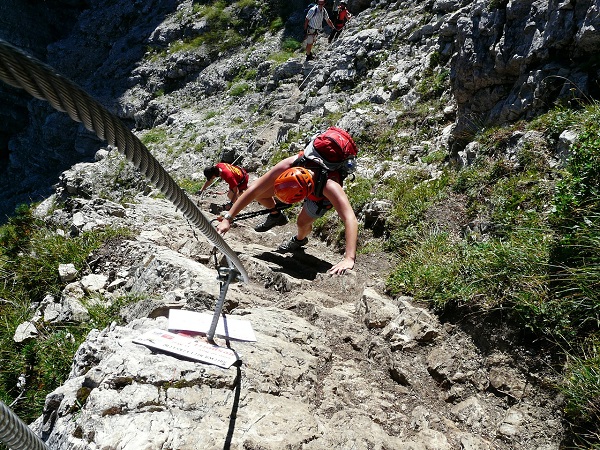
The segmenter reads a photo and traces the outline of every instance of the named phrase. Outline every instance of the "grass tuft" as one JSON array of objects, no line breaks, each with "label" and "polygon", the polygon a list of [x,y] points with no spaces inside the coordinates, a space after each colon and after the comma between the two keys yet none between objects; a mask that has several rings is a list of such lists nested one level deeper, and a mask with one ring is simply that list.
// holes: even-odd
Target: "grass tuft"
[{"label": "grass tuft", "polygon": [[[34,323],[39,337],[22,343],[15,343],[13,337],[18,326],[31,318],[37,306],[46,295],[59,295],[64,286],[58,275],[58,266],[62,263],[73,263],[79,271],[85,270],[88,256],[110,238],[128,236],[130,231],[122,229],[108,229],[98,232],[87,232],[73,238],[56,233],[34,218],[30,207],[17,207],[16,215],[0,228],[0,320],[3,325],[0,329],[0,398],[7,404],[15,403],[13,409],[22,420],[30,423],[41,414],[46,395],[65,381],[70,370],[73,356],[78,347],[93,327],[104,327],[113,320],[120,320],[116,310],[129,300],[121,299],[109,306],[96,306],[90,310],[92,321],[82,324],[53,324],[39,320]],[[25,385],[20,380],[21,376],[25,381]]]}]

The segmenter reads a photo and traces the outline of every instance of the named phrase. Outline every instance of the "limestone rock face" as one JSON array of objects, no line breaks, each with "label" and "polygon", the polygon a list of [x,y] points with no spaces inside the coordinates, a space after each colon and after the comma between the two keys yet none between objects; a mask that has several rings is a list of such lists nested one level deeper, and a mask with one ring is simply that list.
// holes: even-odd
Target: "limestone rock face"
[{"label": "limestone rock face", "polygon": [[[221,150],[223,143],[254,150],[244,163],[256,167],[271,157],[252,131],[230,126],[248,121],[248,111],[261,111],[269,104],[283,123],[296,125],[302,130],[310,128],[312,116],[344,116],[339,123],[354,133],[366,132],[373,117],[351,117],[357,104],[386,105],[395,101],[409,108],[424,100],[436,77],[451,77],[450,90],[434,93],[448,101],[454,126],[444,141],[456,158],[480,126],[536,117],[555,103],[599,96],[596,80],[600,69],[595,58],[600,44],[598,7],[595,1],[514,1],[462,0],[421,2],[380,0],[350,0],[349,9],[355,14],[338,41],[319,50],[323,62],[315,70],[303,64],[301,53],[280,64],[274,60],[285,38],[302,39],[303,1],[269,1],[269,11],[292,12],[284,30],[240,51],[220,52],[203,45],[185,51],[167,52],[170,44],[192,41],[211,31],[206,18],[194,16],[194,2],[186,0],[111,1],[107,0],[46,2],[34,7],[26,0],[10,0],[0,4],[0,37],[32,53],[78,84],[138,131],[165,125],[195,133],[189,148],[205,148],[202,157],[185,151],[168,164],[181,173],[191,164],[204,165]],[[103,143],[81,125],[20,91],[0,85],[0,98],[11,107],[0,110],[0,221],[19,203],[46,198],[60,173],[77,162],[91,161]],[[244,31],[263,20],[258,8],[246,7],[226,12],[235,15]],[[245,83],[252,88],[236,105],[230,89]],[[214,118],[194,117],[190,104]]]},{"label": "limestone rock face", "polygon": [[[47,397],[43,415],[31,426],[54,449],[370,449],[560,449],[562,400],[546,388],[554,383],[541,356],[516,357],[519,349],[500,341],[508,333],[499,326],[441,323],[436,315],[408,297],[392,298],[385,292],[385,279],[392,263],[385,254],[360,254],[354,271],[343,277],[330,277],[326,271],[341,259],[339,250],[312,235],[304,253],[283,255],[272,250],[296,232],[294,222],[259,235],[252,221],[237,223],[225,237],[248,271],[250,283],[230,285],[223,311],[252,323],[258,342],[217,341],[239,353],[240,363],[227,369],[187,360],[132,343],[145,329],[166,329],[169,309],[213,312],[221,287],[212,245],[123,158],[81,126],[39,100],[25,100],[21,92],[4,90],[13,107],[5,112],[7,128],[0,129],[0,155],[6,163],[0,170],[0,213],[9,213],[16,202],[44,199],[35,214],[63,236],[125,226],[133,232],[126,238],[112,239],[90,256],[89,263],[58,296],[45,298],[15,336],[18,341],[34,340],[38,322],[86,321],[90,299],[109,305],[126,295],[137,299],[119,311],[123,324],[93,331],[77,351],[69,379]],[[198,3],[190,0],[94,0],[84,1],[51,2],[66,9],[54,16],[72,25],[60,35],[49,25],[37,27],[35,37],[14,33],[15,44],[29,49],[86,90],[117,115],[146,143],[155,143],[156,158],[178,182],[202,181],[202,167],[214,162],[225,146],[239,150],[253,181],[290,135],[295,137],[286,152],[298,152],[317,131],[315,124],[331,121],[357,135],[367,136],[371,127],[395,127],[400,108],[417,109],[431,99],[441,100],[440,111],[430,110],[422,122],[432,135],[400,154],[400,145],[391,138],[390,159],[383,164],[374,156],[360,155],[360,176],[391,181],[404,170],[417,170],[435,180],[441,176],[441,168],[427,154],[455,152],[465,166],[477,157],[478,147],[459,140],[474,126],[530,117],[573,91],[589,94],[598,67],[583,64],[598,52],[598,14],[596,2],[452,0],[423,1],[353,0],[348,4],[355,15],[337,41],[328,46],[321,37],[316,60],[306,64],[301,50],[280,63],[282,44],[289,36],[302,40],[302,2],[268,1],[269,8],[295,8],[285,27],[233,49],[216,51],[202,44],[180,52],[168,47],[190,42],[210,29],[206,20],[193,20]],[[390,205],[370,203],[362,220],[369,227],[381,226]],[[30,2],[13,0],[1,4],[2,20],[16,10],[31,15]],[[210,202],[225,203],[224,194],[214,189],[203,198],[188,194],[206,212]],[[238,11],[243,27],[262,19],[258,8]],[[538,135],[516,133],[510,144],[523,145]],[[26,29],[13,15],[0,30]],[[485,233],[486,223],[473,224],[473,234]],[[410,136],[402,129],[393,137],[400,141]],[[434,85],[449,75],[451,84]],[[565,148],[572,136],[561,136]]]},{"label": "limestone rock face", "polygon": [[[0,38],[46,62],[47,46],[66,35],[82,9],[81,2],[73,0],[59,0],[51,2],[30,2],[26,0],[7,0],[0,3]],[[32,98],[24,92],[0,83],[0,102],[3,106],[0,110],[0,178],[4,181],[7,177],[6,168],[14,163],[8,159],[14,157],[15,147],[14,138],[30,124],[31,110],[27,107]],[[17,192],[22,191],[22,186],[13,186],[23,184],[26,172],[22,172],[8,183],[1,182],[0,214],[11,213],[16,203],[25,201],[26,196],[14,198]],[[47,183],[39,190],[39,180],[30,180],[26,189],[36,197],[42,193],[48,195],[49,191]]]},{"label": "limestone rock face", "polygon": [[456,23],[456,51],[453,58],[452,69],[453,90],[458,106],[458,126],[455,131],[459,135],[475,122],[496,124],[521,119],[529,119],[544,111],[557,100],[565,101],[599,94],[594,82],[600,69],[597,64],[585,65],[584,61],[592,59],[598,50],[600,23],[597,1],[588,0],[575,2],[531,0],[506,2],[506,6],[492,8],[487,0],[477,0],[468,5]]},{"label": "limestone rock face", "polygon": [[[325,273],[341,256],[312,236],[304,253],[281,255],[272,250],[296,230],[292,221],[275,232],[255,233],[252,222],[240,221],[225,237],[249,273],[250,283],[229,285],[223,312],[250,323],[258,341],[246,342],[216,338],[217,345],[234,350],[240,361],[227,369],[153,350],[132,341],[150,329],[167,330],[170,308],[212,313],[221,290],[214,265],[205,256],[211,248],[166,200],[139,195],[118,215],[93,199],[71,198],[70,209],[54,209],[47,218],[59,229],[68,227],[74,215],[80,214],[83,229],[89,222],[121,225],[137,230],[133,237],[112,242],[89,257],[94,261],[94,272],[77,274],[81,278],[68,285],[62,297],[72,294],[73,284],[92,291],[106,302],[128,293],[144,296],[120,311],[126,323],[92,331],[77,351],[68,380],[47,397],[43,415],[30,426],[54,450],[110,448],[246,449],[401,448],[445,449],[466,448],[512,449],[517,447],[558,449],[562,436],[560,399],[545,389],[551,382],[541,366],[519,364],[508,350],[484,351],[496,335],[488,330],[475,337],[450,324],[441,324],[436,316],[407,297],[391,298],[381,288],[390,262],[375,255],[360,255],[355,270],[346,276],[332,277]],[[111,164],[106,158],[93,164]]]}]

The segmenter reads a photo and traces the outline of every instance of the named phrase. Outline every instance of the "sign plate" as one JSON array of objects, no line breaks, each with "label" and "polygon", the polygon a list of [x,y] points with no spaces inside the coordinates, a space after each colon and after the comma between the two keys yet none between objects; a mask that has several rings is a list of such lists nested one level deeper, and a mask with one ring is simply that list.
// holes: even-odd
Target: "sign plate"
[{"label": "sign plate", "polygon": [[229,368],[239,359],[233,350],[208,343],[202,339],[186,336],[159,329],[153,329],[134,339],[133,342],[144,345],[150,348],[155,349],[182,356],[195,360],[215,365],[224,368]]},{"label": "sign plate", "polygon": [[[213,317],[213,314],[201,313],[187,310],[175,309],[169,309],[169,320],[168,329],[172,331],[189,331],[203,333],[207,333],[210,329]],[[220,317],[214,335],[222,338],[243,341],[256,342],[256,337],[251,324],[249,321],[226,315]]]}]

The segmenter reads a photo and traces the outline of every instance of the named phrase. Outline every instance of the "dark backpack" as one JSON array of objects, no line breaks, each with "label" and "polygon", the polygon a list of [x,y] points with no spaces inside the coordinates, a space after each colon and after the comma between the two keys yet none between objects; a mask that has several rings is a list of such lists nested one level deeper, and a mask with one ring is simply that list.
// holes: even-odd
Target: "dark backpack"
[{"label": "dark backpack", "polygon": [[304,13],[304,17],[305,19],[309,12],[309,11],[317,5],[316,3],[311,3],[305,8]]},{"label": "dark backpack", "polygon": [[222,150],[220,157],[220,162],[232,164],[235,161],[236,157],[236,153],[235,149],[229,148],[227,147]]},{"label": "dark backpack", "polygon": [[306,147],[302,156],[295,165],[299,165],[316,171],[315,190],[315,195],[319,197],[322,196],[322,190],[328,178],[327,172],[339,171],[341,183],[355,168],[355,160],[358,151],[355,143],[350,135],[346,130],[336,127],[330,127],[323,133],[316,136],[310,144]]}]

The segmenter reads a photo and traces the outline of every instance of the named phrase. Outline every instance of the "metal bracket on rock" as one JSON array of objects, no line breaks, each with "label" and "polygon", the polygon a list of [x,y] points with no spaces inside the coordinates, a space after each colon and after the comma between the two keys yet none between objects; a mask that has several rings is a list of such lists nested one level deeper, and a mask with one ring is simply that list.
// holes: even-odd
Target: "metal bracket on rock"
[{"label": "metal bracket on rock", "polygon": [[220,295],[216,304],[210,328],[206,335],[209,341],[214,342],[214,337],[217,325],[222,312],[223,307],[227,291],[230,283],[240,280],[241,273],[233,267],[218,267],[218,275],[217,279],[221,282]]}]

